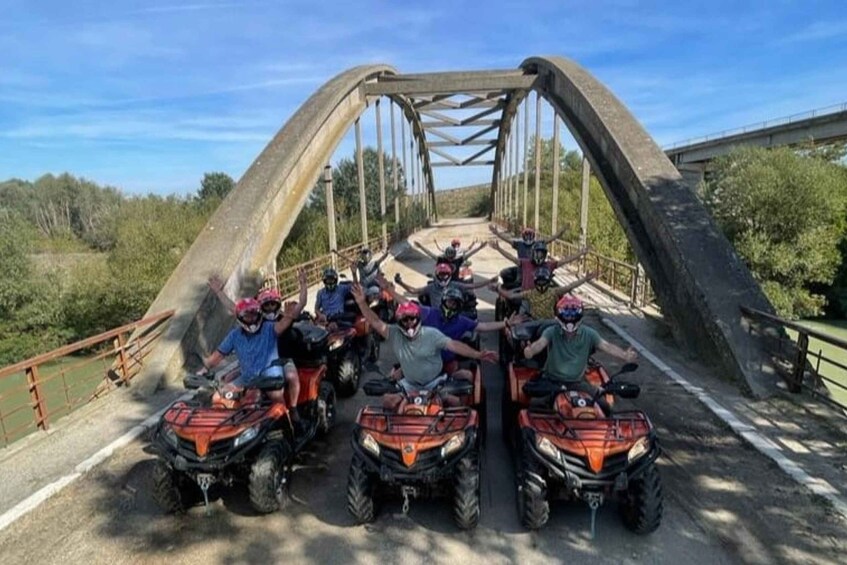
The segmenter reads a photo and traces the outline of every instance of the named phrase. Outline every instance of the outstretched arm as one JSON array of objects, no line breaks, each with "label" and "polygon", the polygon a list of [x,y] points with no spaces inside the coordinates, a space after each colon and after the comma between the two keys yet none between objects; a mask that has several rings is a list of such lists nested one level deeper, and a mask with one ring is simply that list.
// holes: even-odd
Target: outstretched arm
[{"label": "outstretched arm", "polygon": [[464,257],[465,261],[478,252],[482,249],[487,245],[487,242],[482,242],[476,249],[470,250],[470,249],[465,253]]},{"label": "outstretched arm", "polygon": [[418,294],[423,293],[426,289],[426,287],[416,288],[408,285],[400,278],[399,273],[394,278],[395,282],[403,288],[407,292],[413,294]]},{"label": "outstretched arm", "polygon": [[561,238],[567,230],[569,225],[565,224],[556,234],[554,234],[549,238],[542,240],[546,243],[549,243],[555,240],[561,239]]},{"label": "outstretched arm", "polygon": [[331,250],[331,251],[343,260],[348,263],[354,263],[355,259],[348,256],[335,249]]},{"label": "outstretched arm", "polygon": [[433,242],[436,248],[439,252],[442,252],[443,250],[441,246],[438,243],[436,239],[433,239]]},{"label": "outstretched arm", "polygon": [[415,242],[414,245],[422,251],[428,256],[434,260],[438,260],[438,256],[427,249],[419,242]]},{"label": "outstretched arm", "polygon": [[380,267],[380,266],[386,259],[390,253],[390,250],[387,246],[383,253],[380,257],[376,259],[374,263],[377,269]]},{"label": "outstretched arm", "polygon": [[502,232],[499,231],[495,225],[491,224],[490,229],[495,236],[504,241],[510,244],[512,243],[512,240],[508,237]]},{"label": "outstretched arm", "polygon": [[586,247],[586,248],[574,254],[568,256],[560,260],[554,260],[555,265],[554,268],[557,268],[564,265],[568,264],[581,258],[587,254],[590,250],[590,247]]},{"label": "outstretched arm", "polygon": [[497,282],[498,278],[497,276],[475,283],[459,283],[457,282],[451,283],[461,289],[466,290],[472,290],[485,287]]},{"label": "outstretched arm", "polygon": [[398,304],[400,304],[408,302],[408,299],[396,292],[394,285],[386,280],[382,275],[379,275],[376,280],[377,283],[382,290],[389,293],[394,301]]},{"label": "outstretched arm", "polygon": [[501,248],[498,242],[495,241],[492,245],[493,248],[506,258],[511,261],[517,265],[520,265],[520,261],[517,257]]},{"label": "outstretched arm", "polygon": [[598,273],[595,271],[567,285],[554,289],[557,296],[562,296],[567,293],[571,291],[585,283],[594,279],[598,276]]},{"label": "outstretched arm", "polygon": [[498,331],[521,323],[527,319],[527,316],[515,313],[507,319],[501,321],[481,322],[477,324],[477,331],[483,332],[488,331]]},{"label": "outstretched arm", "polygon": [[545,349],[548,345],[548,340],[542,336],[538,340],[527,346],[524,350],[524,354],[525,358],[530,359]]},{"label": "outstretched arm", "polygon": [[524,292],[519,289],[507,290],[498,285],[492,285],[490,289],[506,300],[520,299],[524,297]]},{"label": "outstretched arm", "polygon": [[464,343],[456,340],[450,340],[447,344],[446,349],[452,352],[467,358],[492,362],[497,362],[499,358],[497,352],[488,350],[478,351]]},{"label": "outstretched arm", "polygon": [[631,346],[625,350],[605,340],[601,339],[597,346],[598,349],[608,354],[627,362],[635,362],[638,358],[638,354]]},{"label": "outstretched arm", "polygon": [[210,289],[215,295],[230,315],[235,315],[235,304],[223,291],[224,284],[223,281],[218,274],[213,274],[208,280],[208,285]]},{"label": "outstretched arm", "polygon": [[389,335],[388,325],[383,322],[376,313],[371,310],[366,301],[364,290],[359,284],[354,284],[351,292],[364,317],[373,329],[383,338],[388,339]]}]

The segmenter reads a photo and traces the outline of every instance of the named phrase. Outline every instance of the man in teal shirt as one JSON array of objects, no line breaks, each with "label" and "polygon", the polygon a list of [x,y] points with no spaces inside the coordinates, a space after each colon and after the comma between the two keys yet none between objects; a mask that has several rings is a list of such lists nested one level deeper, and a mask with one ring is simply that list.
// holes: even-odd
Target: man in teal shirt
[{"label": "man in teal shirt", "polygon": [[637,358],[637,352],[631,348],[624,350],[603,339],[595,329],[581,325],[584,307],[581,299],[569,294],[562,297],[556,304],[555,315],[559,323],[544,330],[540,338],[524,349],[524,356],[529,359],[548,348],[547,358],[542,377],[558,383],[565,384],[571,389],[592,393],[596,389],[584,379],[588,359],[595,348],[627,362],[634,362]]}]

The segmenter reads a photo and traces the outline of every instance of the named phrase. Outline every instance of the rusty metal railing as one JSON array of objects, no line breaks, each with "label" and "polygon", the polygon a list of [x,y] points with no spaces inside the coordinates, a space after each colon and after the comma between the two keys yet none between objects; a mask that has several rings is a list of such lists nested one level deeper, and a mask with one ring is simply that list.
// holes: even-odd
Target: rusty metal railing
[{"label": "rusty metal railing", "polygon": [[[824,349],[818,344],[813,344],[810,339],[831,346],[837,351],[844,352],[844,358],[847,359],[847,341],[770,314],[742,306],[741,310],[743,315],[748,321],[748,333],[757,335],[767,351],[775,361],[775,366],[785,381],[790,392],[798,393],[806,390],[816,398],[843,410],[847,410],[847,363],[824,353]],[[791,337],[790,333],[796,334],[796,338]]]},{"label": "rusty metal railing", "polygon": [[[172,309],[0,369],[0,436],[4,447],[36,430],[47,430],[52,421],[128,382],[140,371],[157,338],[164,332],[166,322],[175,314]],[[144,330],[130,341],[129,336],[138,329]]]}]

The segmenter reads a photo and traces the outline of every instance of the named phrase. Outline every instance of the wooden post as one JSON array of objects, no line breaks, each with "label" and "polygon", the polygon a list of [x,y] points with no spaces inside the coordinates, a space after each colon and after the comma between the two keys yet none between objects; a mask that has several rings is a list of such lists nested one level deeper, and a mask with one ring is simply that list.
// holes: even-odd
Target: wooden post
[{"label": "wooden post", "polygon": [[38,366],[34,365],[25,369],[26,378],[31,399],[35,422],[38,429],[47,430],[49,426],[47,414],[47,410],[41,387]]},{"label": "wooden post", "polygon": [[792,381],[788,383],[789,392],[796,393],[801,392],[805,371],[808,349],[808,343],[809,341],[808,334],[801,332],[798,335],[797,347],[798,347],[797,355],[793,369]]},{"label": "wooden post", "polygon": [[383,248],[387,248],[388,243],[386,217],[386,197],[385,190],[384,161],[382,139],[381,114],[380,109],[380,99],[377,99],[375,106],[377,135],[377,147],[379,175],[380,201],[380,207]]},{"label": "wooden post", "polygon": [[559,176],[560,172],[559,159],[559,131],[558,114],[554,109],[553,132],[553,177],[552,212],[551,235],[558,233],[558,224]]},{"label": "wooden post", "polygon": [[125,350],[126,338],[124,334],[119,334],[114,341],[113,345],[117,354],[118,364],[121,374],[121,380],[126,384],[129,380],[129,374]]},{"label": "wooden post", "polygon": [[356,119],[355,124],[356,152],[357,171],[360,205],[361,228],[362,244],[366,246],[369,239],[368,234],[367,211],[366,193],[364,175],[364,171],[361,136],[361,128],[360,119]]},{"label": "wooden post", "polygon": [[536,231],[540,231],[540,184],[541,162],[541,98],[540,93],[536,92],[536,109],[535,113],[536,120],[535,143],[535,178],[534,189],[535,195],[534,218],[534,226]]}]

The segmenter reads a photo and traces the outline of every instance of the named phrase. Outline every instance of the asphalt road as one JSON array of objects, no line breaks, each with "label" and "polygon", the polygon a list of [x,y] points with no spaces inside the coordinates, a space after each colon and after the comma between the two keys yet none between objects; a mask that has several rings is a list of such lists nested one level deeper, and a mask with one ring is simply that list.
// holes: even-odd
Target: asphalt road
[{"label": "asphalt road", "polygon": [[[350,435],[357,410],[369,400],[361,393],[340,403],[338,425],[326,440],[316,441],[299,463],[292,482],[293,504],[284,512],[263,516],[253,514],[244,489],[230,490],[212,502],[207,512],[200,506],[184,516],[163,516],[151,498],[150,472],[155,458],[145,452],[145,442],[136,442],[0,534],[0,561],[4,563],[313,563],[559,563],[589,560],[595,563],[678,563],[693,564],[802,562],[807,563],[839,563],[844,550],[844,524],[823,505],[733,435],[700,406],[645,362],[632,379],[642,383],[642,397],[630,404],[646,410],[656,425],[666,453],[660,461],[665,493],[665,519],[657,533],[641,538],[624,529],[612,502],[598,512],[596,539],[589,539],[589,511],[583,503],[554,503],[548,527],[534,534],[521,528],[516,511],[513,462],[500,437],[499,405],[504,378],[498,366],[486,365],[484,375],[488,398],[488,440],[483,461],[482,518],[474,533],[460,532],[452,522],[449,499],[413,500],[409,514],[403,516],[399,497],[386,505],[373,525],[356,526],[346,511],[346,478],[351,454]],[[411,284],[421,283],[432,262],[414,251],[388,268],[389,274],[399,270]],[[458,234],[465,239],[489,236],[485,224],[477,221],[435,229],[440,242]],[[492,276],[505,265],[497,253],[486,249],[473,259],[477,275]],[[480,292],[481,319],[492,319],[491,293]],[[593,318],[588,321],[609,340],[618,341]],[[394,360],[385,348],[379,364],[388,368]],[[496,348],[496,335],[483,337],[484,348]]]}]

